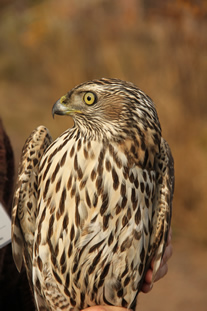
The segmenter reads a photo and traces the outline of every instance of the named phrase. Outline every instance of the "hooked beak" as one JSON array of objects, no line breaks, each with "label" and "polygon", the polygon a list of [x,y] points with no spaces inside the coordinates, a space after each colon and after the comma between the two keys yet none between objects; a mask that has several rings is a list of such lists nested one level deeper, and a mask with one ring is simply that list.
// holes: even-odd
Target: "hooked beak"
[{"label": "hooked beak", "polygon": [[60,115],[64,115],[69,113],[69,111],[67,107],[62,103],[60,99],[53,105],[52,111],[53,119],[55,114]]},{"label": "hooked beak", "polygon": [[52,109],[52,111],[53,119],[55,114],[60,115],[72,115],[78,113],[82,113],[81,110],[77,109],[77,107],[74,107],[72,103],[68,103],[66,96],[62,96],[54,105]]}]

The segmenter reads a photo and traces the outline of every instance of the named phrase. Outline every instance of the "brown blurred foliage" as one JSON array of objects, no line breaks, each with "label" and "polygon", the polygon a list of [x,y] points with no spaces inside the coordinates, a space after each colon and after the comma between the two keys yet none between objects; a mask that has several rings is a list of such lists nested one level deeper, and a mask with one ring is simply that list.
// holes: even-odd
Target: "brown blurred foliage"
[{"label": "brown blurred foliage", "polygon": [[45,1],[3,0],[0,6],[0,112],[14,149],[17,164],[23,143],[34,127],[44,123],[55,137],[72,124],[72,120],[59,118],[52,120],[51,109],[54,102],[76,84],[90,79],[104,77],[114,77],[134,82],[152,98],[156,104],[162,126],[163,134],[170,144],[175,161],[176,182],[173,215],[174,236],[181,232],[190,238],[207,245],[206,225],[207,213],[206,203],[207,199],[206,183],[207,177],[207,108],[206,100],[207,62],[207,6],[206,1],[180,0],[175,1],[129,0],[89,0],[85,1],[77,0]]},{"label": "brown blurred foliage", "polygon": [[[207,173],[207,84],[207,0],[74,0],[0,0],[0,114],[14,150],[17,168],[22,146],[33,129],[40,124],[47,126],[54,138],[73,124],[72,119],[59,117],[52,119],[51,110],[54,102],[71,88],[77,84],[87,80],[103,77],[114,77],[134,82],[153,99],[156,105],[162,126],[163,135],[170,144],[174,156],[176,178],[173,211],[173,238],[174,254],[170,262],[170,272],[163,282],[158,281],[149,295],[140,295],[138,309],[153,310],[197,310],[202,311],[206,310],[207,301],[205,292],[207,277],[207,233],[206,225],[207,213],[207,193],[206,189]],[[29,295],[25,294],[25,289],[21,288],[18,284],[14,286],[15,293],[20,299],[23,292],[30,303]],[[14,274],[9,261],[5,259],[5,264],[8,268],[10,279]],[[0,274],[4,289],[2,296],[6,291],[4,274]],[[12,291],[8,290],[8,297],[12,297]],[[7,279],[9,287],[11,280]],[[15,292],[18,286],[20,292]]]}]

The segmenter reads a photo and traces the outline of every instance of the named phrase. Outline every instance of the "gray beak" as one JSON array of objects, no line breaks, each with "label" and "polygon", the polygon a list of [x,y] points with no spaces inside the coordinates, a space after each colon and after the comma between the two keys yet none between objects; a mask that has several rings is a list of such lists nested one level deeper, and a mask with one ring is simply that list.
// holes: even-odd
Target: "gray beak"
[{"label": "gray beak", "polygon": [[68,108],[58,100],[53,106],[52,111],[53,119],[55,114],[59,115],[63,115],[67,114],[68,110]]}]

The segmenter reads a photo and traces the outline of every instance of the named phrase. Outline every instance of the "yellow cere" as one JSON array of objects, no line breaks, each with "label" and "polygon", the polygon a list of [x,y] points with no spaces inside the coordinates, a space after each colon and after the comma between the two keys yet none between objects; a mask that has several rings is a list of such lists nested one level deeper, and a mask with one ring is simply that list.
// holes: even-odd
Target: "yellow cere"
[{"label": "yellow cere", "polygon": [[62,104],[66,99],[66,95],[62,96],[60,99],[60,103]]}]

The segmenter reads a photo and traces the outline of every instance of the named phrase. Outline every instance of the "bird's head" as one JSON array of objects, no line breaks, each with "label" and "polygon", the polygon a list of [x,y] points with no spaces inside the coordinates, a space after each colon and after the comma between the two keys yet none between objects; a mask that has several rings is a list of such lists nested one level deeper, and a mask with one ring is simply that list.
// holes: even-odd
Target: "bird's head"
[{"label": "bird's head", "polygon": [[104,134],[108,136],[106,137],[119,135],[125,133],[127,134],[131,130],[137,129],[141,131],[146,130],[148,127],[152,129],[153,128],[160,133],[160,126],[155,107],[153,103],[149,97],[132,83],[123,81],[116,79],[104,79],[95,80],[80,84],[63,96],[54,104],[52,112],[53,114],[64,115],[69,115],[73,118],[75,125],[79,127],[82,132],[92,132],[100,135]]}]

